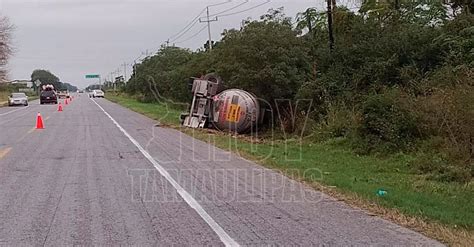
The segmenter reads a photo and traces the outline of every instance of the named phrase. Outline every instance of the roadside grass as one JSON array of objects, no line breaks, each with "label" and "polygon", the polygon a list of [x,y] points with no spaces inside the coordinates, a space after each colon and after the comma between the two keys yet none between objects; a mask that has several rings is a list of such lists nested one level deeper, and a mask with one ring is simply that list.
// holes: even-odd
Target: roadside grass
[{"label": "roadside grass", "polygon": [[[132,98],[122,95],[107,94],[108,99],[123,106],[157,120],[162,123],[178,129],[198,139],[209,142],[223,149],[232,151],[239,154],[243,157],[257,162],[267,167],[282,171],[285,175],[303,182],[350,204],[364,209],[376,215],[421,232],[431,237],[452,245],[474,245],[474,184],[443,183],[428,180],[424,176],[415,174],[410,166],[414,159],[413,155],[399,154],[383,158],[371,156],[359,156],[352,151],[343,139],[336,139],[321,143],[312,143],[308,141],[259,139],[253,141],[247,136],[235,136],[208,130],[192,130],[179,127],[179,116],[181,110],[166,107],[162,104],[142,103]],[[381,189],[388,191],[386,195],[378,196],[377,191]]]},{"label": "roadside grass", "polygon": [[153,119],[158,120],[165,125],[178,126],[180,122],[179,119],[180,113],[183,112],[175,107],[169,105],[148,103],[142,103],[135,99],[121,95],[109,92],[106,94],[106,98],[111,101],[117,103],[134,111],[142,114]]},{"label": "roadside grass", "polygon": [[9,92],[5,91],[0,91],[0,104],[8,101],[8,98]]},{"label": "roadside grass", "polygon": [[[8,104],[8,96],[11,94],[9,93],[11,92],[7,91],[0,90],[0,107],[9,105]],[[30,96],[28,97],[29,101],[35,100],[39,98],[38,96]]]}]

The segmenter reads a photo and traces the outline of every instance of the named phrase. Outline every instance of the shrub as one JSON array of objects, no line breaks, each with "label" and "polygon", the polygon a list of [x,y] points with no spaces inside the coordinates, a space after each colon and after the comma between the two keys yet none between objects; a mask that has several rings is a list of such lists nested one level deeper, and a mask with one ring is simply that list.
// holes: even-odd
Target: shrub
[{"label": "shrub", "polygon": [[329,105],[327,113],[324,119],[317,125],[315,131],[318,139],[322,139],[344,137],[350,137],[354,134],[360,123],[360,113],[353,107],[351,108],[342,103],[337,103],[339,104]]},{"label": "shrub", "polygon": [[219,61],[215,64],[216,71],[226,82],[226,86],[243,89],[253,93],[259,97],[273,104],[280,99],[294,99],[302,84],[307,81],[310,68],[307,44],[304,40],[299,38],[296,31],[292,29],[292,25],[282,20],[275,20],[271,21],[256,21],[248,23],[241,31],[231,30],[224,32],[223,40],[213,52]]},{"label": "shrub", "polygon": [[473,176],[472,171],[469,166],[467,166],[458,160],[450,159],[448,155],[441,153],[436,153],[436,151],[432,149],[428,149],[426,153],[423,153],[417,156],[417,157],[412,163],[413,167],[421,174],[428,174],[428,179],[443,182],[454,182],[465,183],[470,182]]},{"label": "shrub", "polygon": [[452,88],[438,89],[434,89],[431,95],[422,97],[418,97],[417,102],[418,107],[414,109],[420,117],[420,130],[427,135],[433,136],[437,136],[443,139],[442,145],[437,150],[442,151],[447,154],[453,159],[468,162],[472,161],[474,157],[473,149],[474,131],[474,87],[466,85]]},{"label": "shrub", "polygon": [[363,104],[362,109],[361,124],[357,131],[358,143],[363,145],[361,149],[367,152],[375,151],[380,152],[389,152],[399,150],[405,150],[412,145],[416,138],[420,136],[417,127],[417,118],[408,109],[407,97],[403,97],[399,90],[394,91],[382,94],[377,94],[369,96]]}]

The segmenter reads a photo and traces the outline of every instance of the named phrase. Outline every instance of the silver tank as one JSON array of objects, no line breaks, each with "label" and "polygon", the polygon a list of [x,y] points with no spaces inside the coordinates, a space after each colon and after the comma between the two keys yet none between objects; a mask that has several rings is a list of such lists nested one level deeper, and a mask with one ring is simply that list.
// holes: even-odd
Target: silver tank
[{"label": "silver tank", "polygon": [[260,107],[259,102],[253,94],[239,89],[229,89],[218,94],[213,97],[212,116],[212,122],[215,128],[222,131],[242,133],[247,132],[256,127],[260,118]]}]

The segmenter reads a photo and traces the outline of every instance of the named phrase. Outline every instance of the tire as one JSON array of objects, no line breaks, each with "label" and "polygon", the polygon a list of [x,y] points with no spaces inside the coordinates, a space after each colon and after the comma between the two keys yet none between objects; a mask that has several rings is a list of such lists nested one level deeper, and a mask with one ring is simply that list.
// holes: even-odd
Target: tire
[{"label": "tire", "polygon": [[30,104],[26,103],[25,102],[24,106],[28,106]]}]

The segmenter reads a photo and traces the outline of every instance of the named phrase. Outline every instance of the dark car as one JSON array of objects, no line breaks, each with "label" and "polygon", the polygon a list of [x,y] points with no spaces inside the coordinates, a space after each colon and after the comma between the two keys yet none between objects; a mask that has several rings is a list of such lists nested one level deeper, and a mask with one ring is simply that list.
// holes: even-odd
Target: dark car
[{"label": "dark car", "polygon": [[40,104],[51,103],[53,104],[57,104],[58,102],[58,98],[56,93],[52,90],[44,90],[46,91],[42,91],[40,97]]}]

